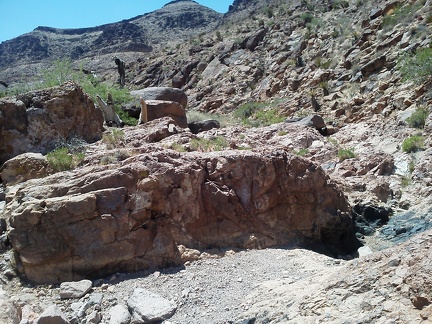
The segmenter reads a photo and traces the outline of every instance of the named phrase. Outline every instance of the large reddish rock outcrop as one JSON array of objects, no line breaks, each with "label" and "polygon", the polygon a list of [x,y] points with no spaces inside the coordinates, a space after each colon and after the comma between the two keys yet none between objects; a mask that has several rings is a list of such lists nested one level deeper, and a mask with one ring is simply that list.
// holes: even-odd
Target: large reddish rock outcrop
[{"label": "large reddish rock outcrop", "polygon": [[61,86],[30,92],[14,97],[0,99],[0,163],[20,154],[29,152],[45,154],[59,142],[63,142],[75,138],[83,139],[88,142],[92,142],[101,138],[102,133],[103,117],[100,109],[95,108],[93,101],[82,91],[81,87],[74,83],[66,83]]},{"label": "large reddish rock outcrop", "polygon": [[260,248],[291,243],[304,244],[336,253],[347,253],[357,248],[347,200],[319,167],[307,160],[275,148],[259,152],[245,151],[230,151],[206,153],[179,153],[168,150],[137,155],[125,160],[116,169],[112,165],[87,167],[75,171],[55,174],[42,179],[34,179],[8,188],[4,215],[10,215],[10,239],[22,270],[28,279],[38,283],[51,283],[99,276],[120,271],[130,271],[182,263],[179,245],[195,249],[222,247]]}]

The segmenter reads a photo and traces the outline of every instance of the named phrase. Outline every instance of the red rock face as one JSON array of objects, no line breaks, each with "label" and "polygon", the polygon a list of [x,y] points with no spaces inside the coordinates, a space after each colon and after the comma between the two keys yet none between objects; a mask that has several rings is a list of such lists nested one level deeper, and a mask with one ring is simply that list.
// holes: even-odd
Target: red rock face
[{"label": "red rock face", "polygon": [[5,213],[11,215],[10,239],[27,278],[38,283],[50,283],[99,276],[120,271],[133,271],[182,263],[178,245],[194,249],[222,247],[259,248],[289,244],[305,244],[337,253],[346,253],[356,248],[348,203],[343,195],[330,181],[321,169],[311,162],[281,150],[272,149],[267,152],[235,151],[178,154],[171,151],[162,151],[134,156],[124,161],[121,167],[113,169],[108,166],[90,167],[21,183],[18,195],[11,189]]},{"label": "red rock face", "polygon": [[62,86],[31,92],[17,96],[17,98],[7,98],[0,100],[0,163],[20,154],[29,152],[46,154],[55,143],[77,137],[91,143],[101,138],[103,119],[101,111],[95,107],[91,99],[85,95],[80,87],[73,83],[67,83]]}]

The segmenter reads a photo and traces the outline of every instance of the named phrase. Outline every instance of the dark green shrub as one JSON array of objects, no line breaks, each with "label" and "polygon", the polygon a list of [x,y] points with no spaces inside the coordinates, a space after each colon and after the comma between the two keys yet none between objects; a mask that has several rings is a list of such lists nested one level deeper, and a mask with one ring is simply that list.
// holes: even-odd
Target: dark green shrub
[{"label": "dark green shrub", "polygon": [[429,114],[429,112],[427,108],[423,107],[418,107],[416,110],[406,121],[410,127],[422,129],[425,125],[425,122]]},{"label": "dark green shrub", "polygon": [[419,135],[415,135],[405,139],[402,144],[402,151],[408,153],[416,152],[424,149],[424,140],[423,136]]},{"label": "dark green shrub", "polygon": [[352,148],[344,149],[345,148],[340,148],[338,151],[338,157],[340,162],[346,160],[346,159],[355,158],[356,156],[353,149]]},{"label": "dark green shrub", "polygon": [[47,154],[47,159],[49,164],[53,170],[57,172],[70,170],[77,166],[85,157],[84,153],[71,153],[67,147],[61,147]]},{"label": "dark green shrub", "polygon": [[310,12],[305,12],[300,15],[300,17],[304,22],[305,23],[311,23],[314,18],[314,15]]},{"label": "dark green shrub", "polygon": [[432,48],[423,48],[417,50],[415,54],[407,54],[402,56],[398,61],[397,66],[401,74],[404,81],[412,81],[418,84],[423,82],[432,76]]},{"label": "dark green shrub", "polygon": [[349,6],[349,2],[345,0],[334,0],[332,4],[333,6],[333,8],[337,9],[348,8]]}]

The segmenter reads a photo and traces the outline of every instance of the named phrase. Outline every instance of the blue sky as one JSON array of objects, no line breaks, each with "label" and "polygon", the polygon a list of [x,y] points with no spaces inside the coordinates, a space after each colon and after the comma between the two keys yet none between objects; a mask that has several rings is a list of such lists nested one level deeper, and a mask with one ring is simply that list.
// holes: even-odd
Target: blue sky
[{"label": "blue sky", "polygon": [[[0,0],[0,42],[11,39],[23,34],[30,32],[39,26],[44,26],[60,28],[72,28],[91,27],[123,20],[156,10],[171,1],[169,0],[70,0]],[[196,0],[196,2],[222,13],[227,12],[229,6],[234,0]]]}]

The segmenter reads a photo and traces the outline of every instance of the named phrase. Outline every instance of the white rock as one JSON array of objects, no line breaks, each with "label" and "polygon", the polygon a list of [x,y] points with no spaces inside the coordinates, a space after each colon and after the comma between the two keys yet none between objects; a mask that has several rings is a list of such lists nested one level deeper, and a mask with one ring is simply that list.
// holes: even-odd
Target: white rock
[{"label": "white rock", "polygon": [[63,312],[55,305],[51,305],[41,314],[35,322],[35,324],[70,324],[70,323]]},{"label": "white rock", "polygon": [[133,320],[140,323],[147,323],[151,322],[164,320],[169,318],[173,315],[176,310],[176,306],[175,304],[159,295],[153,293],[145,289],[141,288],[136,288],[131,296],[128,301],[128,306],[132,313]]},{"label": "white rock", "polygon": [[126,324],[130,323],[130,320],[131,316],[126,306],[122,305],[117,305],[113,307],[109,310],[110,318],[109,324]]},{"label": "white rock", "polygon": [[102,318],[101,313],[97,311],[94,311],[87,317],[86,324],[97,324],[101,322]]},{"label": "white rock", "polygon": [[74,282],[65,282],[61,283],[60,288],[60,296],[62,299],[71,298],[80,298],[86,294],[88,292],[89,292],[92,287],[92,282],[89,280],[80,280],[82,281]]},{"label": "white rock", "polygon": [[363,246],[358,249],[358,251],[359,257],[366,256],[373,253],[373,251],[367,246]]}]

